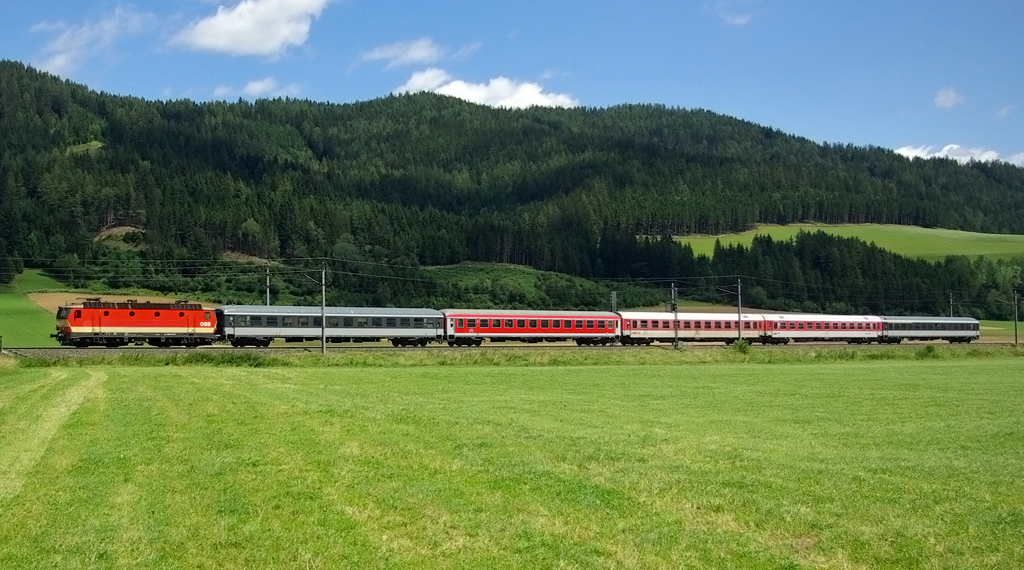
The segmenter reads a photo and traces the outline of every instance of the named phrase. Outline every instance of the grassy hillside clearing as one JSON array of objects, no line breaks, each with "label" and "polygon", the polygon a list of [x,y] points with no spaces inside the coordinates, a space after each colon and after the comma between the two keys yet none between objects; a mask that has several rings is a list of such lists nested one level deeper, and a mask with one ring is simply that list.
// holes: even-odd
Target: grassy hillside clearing
[{"label": "grassy hillside clearing", "polygon": [[767,373],[754,365],[522,368],[240,369],[201,367],[0,368],[0,567],[517,568],[1012,568],[1024,566],[1024,455],[1019,411],[1024,404],[1017,359],[775,365]]},{"label": "grassy hillside clearing", "polygon": [[920,258],[932,261],[942,259],[949,255],[986,256],[994,259],[1024,256],[1024,235],[988,234],[911,226],[866,224],[854,225],[794,224],[785,226],[762,225],[748,232],[715,236],[686,236],[677,239],[681,242],[689,243],[696,254],[712,255],[715,240],[720,240],[723,246],[732,243],[750,245],[755,235],[768,235],[777,240],[790,239],[801,231],[813,232],[818,230],[841,237],[855,237],[903,256]]}]

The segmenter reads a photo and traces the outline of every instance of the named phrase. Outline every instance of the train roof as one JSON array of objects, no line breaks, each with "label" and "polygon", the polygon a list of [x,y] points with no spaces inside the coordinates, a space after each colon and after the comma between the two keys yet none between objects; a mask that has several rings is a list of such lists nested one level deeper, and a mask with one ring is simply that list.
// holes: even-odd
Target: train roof
[{"label": "train roof", "polygon": [[[710,321],[717,320],[735,320],[737,316],[737,311],[730,312],[678,312],[678,319],[683,320],[706,320]],[[619,313],[624,319],[671,320],[677,313],[668,312],[620,311]],[[742,313],[742,320],[761,320],[761,315],[757,313]]]},{"label": "train roof", "polygon": [[596,311],[533,310],[471,309],[445,309],[441,311],[445,316],[494,317],[516,317],[516,316],[541,318],[546,317],[571,318],[585,318],[616,319],[620,317],[617,313]]},{"label": "train roof", "polygon": [[873,315],[844,315],[822,314],[792,313],[766,314],[761,315],[767,320],[776,321],[811,321],[848,322],[852,321],[869,322],[880,322],[881,318]]},{"label": "train roof", "polygon": [[881,316],[880,318],[886,322],[895,322],[918,323],[922,322],[937,323],[978,323],[978,320],[970,317],[944,317],[922,316]]},{"label": "train roof", "polygon": [[[134,300],[127,300],[123,302],[110,302],[93,299],[87,299],[81,304],[81,308],[88,309],[119,309],[142,310],[204,310],[201,304],[193,303],[183,300],[170,303],[165,302],[161,303],[154,303],[149,301],[141,302]],[[76,308],[76,305],[67,305],[68,308]]]},{"label": "train roof", "polygon": [[[324,313],[331,316],[364,316],[429,317],[438,318],[443,316],[441,312],[431,309],[407,308],[359,307],[335,307],[329,306],[323,309]],[[230,305],[226,305],[216,308],[225,315],[310,315],[319,316],[322,310],[320,306]]]}]

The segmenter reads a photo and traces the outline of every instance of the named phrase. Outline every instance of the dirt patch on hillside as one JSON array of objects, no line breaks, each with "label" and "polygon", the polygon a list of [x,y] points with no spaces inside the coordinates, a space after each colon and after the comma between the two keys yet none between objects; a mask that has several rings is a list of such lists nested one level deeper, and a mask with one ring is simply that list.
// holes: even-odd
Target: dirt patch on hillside
[{"label": "dirt patch on hillside", "polygon": [[[171,303],[183,297],[162,296],[118,295],[99,295],[83,293],[66,292],[68,293],[32,293],[28,296],[34,303],[51,313],[56,314],[58,307],[62,305],[79,304],[83,302],[85,298],[94,298],[98,297],[104,302],[124,302],[131,298],[144,303],[148,301],[154,303]],[[214,309],[217,305],[198,301],[192,301],[200,304],[205,308]]]},{"label": "dirt patch on hillside", "polygon": [[98,241],[111,238],[120,238],[129,233],[144,233],[144,229],[132,226],[118,226],[105,229],[101,231],[94,237],[94,241]]}]

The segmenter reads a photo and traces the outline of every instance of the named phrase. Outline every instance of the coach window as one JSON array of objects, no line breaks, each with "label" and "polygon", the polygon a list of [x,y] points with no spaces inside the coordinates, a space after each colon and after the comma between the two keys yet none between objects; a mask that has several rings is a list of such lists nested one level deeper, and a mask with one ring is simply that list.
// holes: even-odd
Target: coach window
[{"label": "coach window", "polygon": [[715,321],[714,324],[714,328],[717,329],[721,329],[722,327],[722,322],[718,321]]},{"label": "coach window", "polygon": [[864,327],[863,323],[857,323],[857,329],[859,330],[863,330],[864,328]]},{"label": "coach window", "polygon": [[260,316],[252,316],[250,321],[250,325],[253,326],[262,326],[262,317]]},{"label": "coach window", "polygon": [[543,318],[540,322],[540,326],[542,329],[546,329],[550,328],[550,321]]},{"label": "coach window", "polygon": [[803,322],[799,322],[801,323],[798,323],[798,329],[800,330],[804,330],[805,327]]},{"label": "coach window", "polygon": [[488,328],[489,323],[489,319],[480,319],[479,322],[479,328]]},{"label": "coach window", "polygon": [[700,321],[694,321],[693,326],[694,324],[694,329],[701,329],[702,327],[702,325]]},{"label": "coach window", "polygon": [[659,327],[659,321],[655,321],[657,320],[651,322],[651,328],[654,329],[658,329]]},{"label": "coach window", "polygon": [[586,323],[586,328],[589,329],[594,329],[595,324],[593,320],[587,320]]},{"label": "coach window", "polygon": [[822,330],[822,324],[821,322],[817,322],[816,324],[815,322],[815,329],[818,330]]},{"label": "coach window", "polygon": [[705,321],[704,324],[704,328],[707,329],[711,329],[712,327],[712,322],[708,321]]},{"label": "coach window", "polygon": [[513,320],[511,319],[507,319],[506,318],[504,327],[510,329],[514,328],[513,327]]},{"label": "coach window", "polygon": [[689,321],[683,321],[683,329],[687,329],[687,330],[691,328],[691,322]]},{"label": "coach window", "polygon": [[375,328],[383,328],[383,318],[379,317],[373,317],[371,320],[371,326]]},{"label": "coach window", "polygon": [[323,327],[323,322],[321,317],[317,316],[313,317],[313,326],[316,327]]},{"label": "coach window", "polygon": [[583,329],[584,327],[584,321],[582,320],[576,320],[575,323],[575,328],[578,329]]},{"label": "coach window", "polygon": [[[356,328],[365,328],[369,325],[367,317],[356,317],[355,322]],[[300,325],[301,327],[301,322]]]},{"label": "coach window", "polygon": [[[342,322],[342,327],[354,327],[354,317],[343,317]],[[285,317],[285,326],[291,326],[288,324],[288,320],[291,317]]]},{"label": "coach window", "polygon": [[[328,317],[327,327],[338,328],[340,324],[340,319],[336,316]],[[276,321],[276,317],[273,317],[274,323],[275,327],[277,323]],[[270,318],[268,318],[268,325],[272,324],[269,321]]]},{"label": "coach window", "polygon": [[557,329],[559,329],[561,325],[561,321],[557,319],[553,320],[552,321],[552,328]]},{"label": "coach window", "polygon": [[603,320],[598,320],[597,323],[597,328],[602,330],[606,328],[606,322]]},{"label": "coach window", "polygon": [[298,327],[308,327],[309,325],[309,317],[307,316],[299,316],[301,317],[297,317],[298,325]]},{"label": "coach window", "polygon": [[533,329],[537,328],[537,325],[538,323],[536,319],[533,319],[529,321],[529,328]]},{"label": "coach window", "polygon": [[749,330],[750,328],[750,323],[748,322],[744,322],[743,325],[743,327],[745,330]]},{"label": "coach window", "polygon": [[645,329],[649,328],[648,325],[648,321],[644,320],[641,320],[640,323],[640,327],[641,329]]},{"label": "coach window", "polygon": [[294,317],[290,316],[286,316],[282,317],[282,326],[287,327],[293,327],[294,325]]},{"label": "coach window", "polygon": [[391,317],[385,319],[385,327],[388,328],[395,328],[398,326],[398,322],[397,318]]},{"label": "coach window", "polygon": [[457,328],[464,328],[465,326],[465,319],[457,319]]},{"label": "coach window", "polygon": [[424,318],[413,318],[412,321],[413,328],[415,328],[419,329],[424,328]]},{"label": "coach window", "polygon": [[474,318],[470,318],[468,319],[467,320],[467,327],[470,328],[476,328],[476,319]]},{"label": "coach window", "polygon": [[516,328],[526,328],[526,320],[524,319],[517,319],[516,322]]}]

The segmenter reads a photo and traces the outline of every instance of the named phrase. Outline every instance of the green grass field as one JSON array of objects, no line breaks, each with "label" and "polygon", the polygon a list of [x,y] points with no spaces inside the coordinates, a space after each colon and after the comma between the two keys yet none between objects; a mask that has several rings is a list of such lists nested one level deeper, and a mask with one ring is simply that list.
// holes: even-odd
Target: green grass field
[{"label": "green grass field", "polygon": [[1024,568],[1024,424],[1020,421],[1024,395],[1019,357],[817,364],[551,367],[437,366],[330,368],[119,367],[107,366],[24,368],[0,358],[0,568],[142,567],[349,568]]},{"label": "green grass field", "polygon": [[59,290],[66,287],[36,270],[29,270],[17,276],[11,284],[0,288],[0,338],[4,347],[22,347],[55,346],[55,341],[48,336],[55,332],[55,317],[28,299],[27,294],[36,291]]},{"label": "green grass field", "polygon": [[908,257],[917,257],[931,261],[942,259],[949,255],[986,256],[994,259],[1024,256],[1024,235],[987,234],[941,229],[924,228],[913,226],[881,225],[874,224],[852,225],[797,224],[785,226],[763,225],[754,230],[738,234],[728,234],[720,236],[689,236],[678,238],[680,242],[689,243],[696,254],[703,254],[711,256],[716,238],[723,244],[736,243],[749,246],[755,235],[768,235],[777,240],[791,239],[801,231],[813,232],[820,230],[830,234],[845,237],[856,237],[868,243],[874,242],[880,247]]}]

